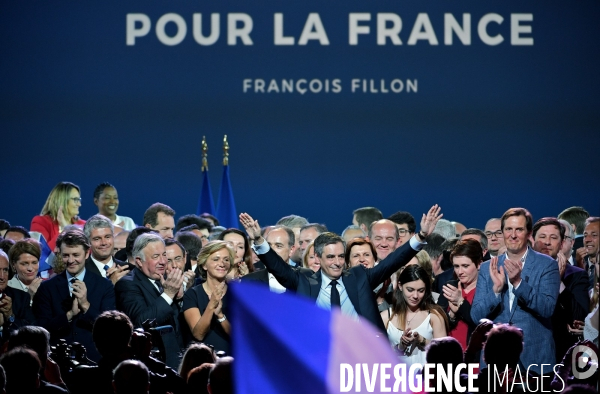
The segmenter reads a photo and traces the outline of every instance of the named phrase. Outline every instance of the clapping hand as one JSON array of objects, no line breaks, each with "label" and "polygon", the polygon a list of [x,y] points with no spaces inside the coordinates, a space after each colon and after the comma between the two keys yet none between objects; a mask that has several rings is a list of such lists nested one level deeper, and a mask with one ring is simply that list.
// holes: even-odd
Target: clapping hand
[{"label": "clapping hand", "polygon": [[166,280],[161,277],[161,281],[164,291],[164,293],[172,299],[176,299],[175,298],[182,286],[183,282],[183,274],[180,268],[175,268],[168,274]]},{"label": "clapping hand", "polygon": [[508,279],[513,286],[516,287],[520,284],[521,280],[521,275],[523,264],[521,261],[513,261],[507,258],[506,257],[504,264],[507,273]]},{"label": "clapping hand", "polygon": [[462,290],[462,286],[459,280],[457,287],[455,287],[448,283],[444,285],[442,289],[444,297],[449,301],[449,305],[452,311],[456,312],[461,301],[463,301]]},{"label": "clapping hand", "polygon": [[489,267],[490,275],[491,280],[492,278],[493,285],[493,289],[494,293],[500,293],[502,290],[506,282],[504,267],[498,267],[498,257],[494,255],[491,259]]}]

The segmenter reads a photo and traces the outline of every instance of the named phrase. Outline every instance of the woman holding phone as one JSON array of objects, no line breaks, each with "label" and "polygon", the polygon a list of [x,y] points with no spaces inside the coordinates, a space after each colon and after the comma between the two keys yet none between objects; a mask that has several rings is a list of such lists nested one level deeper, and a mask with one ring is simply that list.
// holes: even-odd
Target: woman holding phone
[{"label": "woman holding phone", "polygon": [[450,259],[454,268],[454,280],[449,281],[442,289],[443,295],[448,301],[448,307],[447,312],[450,323],[450,329],[449,336],[456,338],[465,350],[471,334],[478,324],[472,321],[470,316],[471,306],[474,298],[479,270],[479,267],[482,261],[483,251],[479,242],[472,239],[465,239],[457,242],[450,254]]}]

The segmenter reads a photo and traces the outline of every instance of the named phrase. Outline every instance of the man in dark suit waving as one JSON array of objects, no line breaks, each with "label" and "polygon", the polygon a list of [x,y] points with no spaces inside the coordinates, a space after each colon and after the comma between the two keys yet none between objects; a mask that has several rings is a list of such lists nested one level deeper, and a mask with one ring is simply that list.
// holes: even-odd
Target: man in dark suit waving
[{"label": "man in dark suit waving", "polygon": [[33,311],[39,325],[47,329],[51,335],[51,344],[56,344],[59,339],[65,339],[68,343],[79,342],[85,346],[89,358],[95,361],[99,360],[100,356],[95,347],[92,337],[92,330],[94,321],[103,311],[115,309],[115,295],[111,283],[97,275],[92,274],[86,271],[85,260],[89,255],[90,244],[82,231],[76,230],[63,232],[57,239],[56,244],[60,251],[61,256],[66,265],[66,271],[42,283],[33,299]]},{"label": "man in dark suit waving", "polygon": [[345,242],[338,235],[328,232],[320,234],[314,241],[316,258],[320,261],[321,269],[314,273],[308,270],[295,270],[272,251],[261,235],[259,223],[246,213],[240,214],[240,221],[254,242],[254,250],[267,268],[284,287],[315,300],[317,305],[325,309],[336,306],[341,308],[342,313],[354,318],[368,320],[381,331],[385,332],[373,290],[381,283],[417,254],[441,217],[440,209],[436,204],[422,217],[420,232],[401,248],[397,249],[375,267],[369,268],[359,265],[344,271]]},{"label": "man in dark suit waving", "polygon": [[179,364],[179,354],[183,345],[178,323],[179,307],[178,303],[174,301],[183,283],[183,274],[180,268],[173,268],[165,278],[167,263],[167,257],[164,240],[159,236],[150,232],[139,236],[135,241],[132,252],[137,267],[116,283],[115,288],[118,309],[128,315],[135,327],[141,327],[145,320],[155,319],[157,326],[171,325],[174,330],[162,336],[166,364],[173,368],[177,368]]}]

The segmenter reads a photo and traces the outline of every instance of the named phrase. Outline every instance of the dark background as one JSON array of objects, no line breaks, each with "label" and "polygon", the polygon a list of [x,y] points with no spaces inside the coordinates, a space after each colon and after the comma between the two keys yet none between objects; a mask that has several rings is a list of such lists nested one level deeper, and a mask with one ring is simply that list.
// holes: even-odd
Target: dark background
[{"label": "dark background", "polygon": [[[248,211],[266,225],[291,212],[328,225],[333,231],[340,231],[352,221],[352,209],[364,206],[378,206],[386,216],[398,210],[407,210],[418,216],[434,203],[440,203],[447,219],[482,228],[489,217],[501,215],[508,207],[523,206],[536,218],[556,215],[567,206],[582,205],[593,215],[600,215],[598,192],[599,97],[599,68],[600,4],[596,1],[505,2],[389,1],[303,2],[260,1],[48,1],[0,1],[0,125],[2,153],[0,217],[28,227],[32,217],[38,214],[50,190],[58,181],[71,181],[82,187],[83,219],[97,212],[91,197],[96,184],[108,180],[119,189],[120,213],[140,223],[145,209],[156,200],[168,204],[180,214],[195,212],[201,184],[201,136],[207,136],[211,182],[216,201],[221,177],[222,137],[229,135],[231,180],[239,212]],[[343,91],[338,94],[242,93],[242,79],[342,79]],[[273,45],[273,13],[284,12],[285,34],[299,37],[309,12],[319,12],[331,45],[281,46]],[[362,94],[349,92],[351,78],[418,80],[418,93]],[[185,40],[177,46],[162,45],[153,30],[159,17],[173,11],[186,19],[188,30]],[[253,18],[252,46],[226,45],[227,12],[246,12]],[[401,46],[376,46],[376,12],[394,12],[402,16]],[[221,38],[213,46],[199,46],[192,37],[192,13],[202,13],[205,26],[211,12],[221,13]],[[471,13],[472,44],[466,47],[454,36],[454,46],[444,46],[444,12],[450,12],[461,22],[461,13]],[[532,30],[533,46],[510,46],[510,13],[533,13]],[[127,13],[147,13],[153,29],[133,46],[125,46]],[[417,15],[428,13],[439,43],[436,47],[423,40],[413,47],[406,44]],[[359,46],[348,45],[348,13],[371,12],[371,35],[359,37]],[[483,45],[476,31],[481,16],[494,12],[504,16],[502,25],[489,24],[488,33],[504,35],[504,42],[496,46]],[[174,24],[168,25],[166,33],[175,34]]]}]

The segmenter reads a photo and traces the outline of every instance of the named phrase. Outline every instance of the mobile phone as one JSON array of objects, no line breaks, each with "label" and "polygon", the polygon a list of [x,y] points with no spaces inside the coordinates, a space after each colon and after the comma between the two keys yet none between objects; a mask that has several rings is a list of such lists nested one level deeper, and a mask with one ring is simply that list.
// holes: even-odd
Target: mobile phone
[{"label": "mobile phone", "polygon": [[449,280],[447,283],[447,284],[457,288],[458,286],[458,280]]}]

